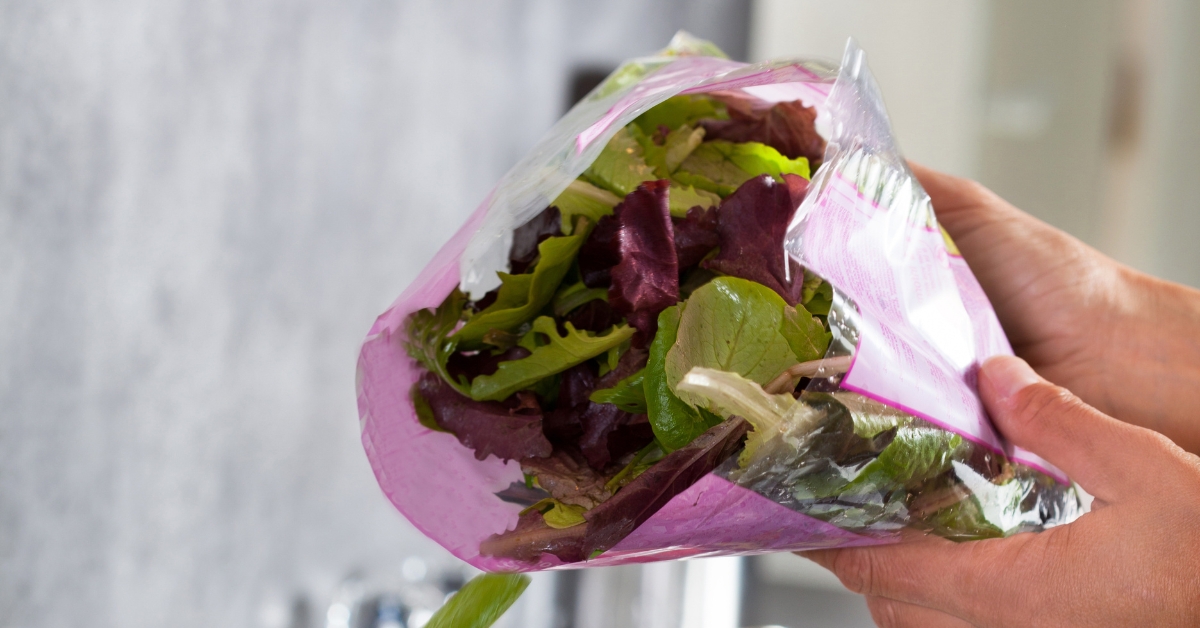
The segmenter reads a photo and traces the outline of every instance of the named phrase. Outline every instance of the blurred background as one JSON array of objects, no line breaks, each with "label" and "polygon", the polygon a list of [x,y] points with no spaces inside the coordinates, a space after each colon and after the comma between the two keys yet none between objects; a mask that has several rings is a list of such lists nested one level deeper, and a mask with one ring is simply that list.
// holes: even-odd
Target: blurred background
[{"label": "blurred background", "polygon": [[[929,165],[980,180],[1013,202],[1131,266],[1200,287],[1200,187],[1194,186],[1200,130],[1200,4],[1192,0],[708,0],[634,1],[207,0],[0,2],[0,627],[290,627],[403,624],[388,614],[396,595],[439,595],[470,575],[394,511],[378,490],[358,440],[353,368],[364,333],[504,173],[579,96],[622,59],[656,51],[681,27],[713,41],[739,60],[801,55],[838,59],[849,35],[866,49],[906,155]],[[801,558],[785,555],[540,576],[504,622],[510,626],[870,626],[865,604]],[[696,603],[721,598],[718,610],[698,614]]]}]

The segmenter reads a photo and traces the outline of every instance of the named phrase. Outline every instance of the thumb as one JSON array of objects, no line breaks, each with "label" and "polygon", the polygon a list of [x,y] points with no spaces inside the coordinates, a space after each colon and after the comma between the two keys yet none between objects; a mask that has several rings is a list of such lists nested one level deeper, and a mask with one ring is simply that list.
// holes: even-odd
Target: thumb
[{"label": "thumb", "polygon": [[1144,467],[1148,461],[1162,458],[1158,454],[1166,439],[1154,432],[1117,421],[1086,404],[1070,392],[1043,379],[1023,360],[1014,356],[997,356],[989,359],[981,368],[979,378],[980,395],[996,426],[1009,442],[1033,452],[1060,468],[1096,497],[1108,502],[1144,488],[1144,476],[1127,472],[1132,468]]}]

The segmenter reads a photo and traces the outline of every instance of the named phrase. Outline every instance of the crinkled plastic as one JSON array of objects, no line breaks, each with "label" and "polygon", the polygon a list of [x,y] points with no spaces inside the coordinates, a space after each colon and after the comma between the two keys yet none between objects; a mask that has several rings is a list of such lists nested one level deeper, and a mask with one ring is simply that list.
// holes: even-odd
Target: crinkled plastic
[{"label": "crinkled plastic", "polygon": [[[363,344],[358,364],[358,400],[364,448],[384,494],[418,529],[468,563],[487,571],[524,571],[562,567],[597,566],[713,555],[747,554],[893,542],[900,527],[910,525],[959,539],[1039,529],[1071,520],[1081,512],[1078,496],[1058,471],[1030,453],[1009,448],[992,427],[975,392],[975,373],[986,357],[1011,351],[990,304],[968,267],[937,225],[929,199],[911,174],[894,141],[880,95],[856,43],[849,43],[840,69],[818,61],[788,60],[749,65],[714,56],[710,45],[680,33],[660,55],[626,63],[564,117],[503,180],[393,305],[377,319]],[[836,288],[829,320],[835,339],[801,399],[814,422],[853,419],[853,425],[882,425],[870,438],[906,438],[926,449],[926,463],[952,469],[957,480],[946,486],[889,486],[860,481],[852,495],[823,495],[820,478],[864,476],[865,461],[829,459],[806,433],[776,438],[744,465],[735,457],[676,497],[610,550],[585,562],[566,564],[548,553],[535,563],[480,555],[481,541],[515,527],[521,506],[503,501],[495,494],[524,478],[517,461],[479,460],[452,435],[421,426],[408,392],[422,371],[403,349],[404,320],[414,311],[438,306],[457,285],[478,296],[495,285],[495,270],[505,270],[513,229],[538,214],[586,169],[617,130],[671,95],[710,92],[773,102],[800,100],[818,110],[817,126],[829,141],[825,158],[788,232],[787,252]],[[927,520],[929,509],[974,521],[971,534],[957,534],[961,520]]]}]

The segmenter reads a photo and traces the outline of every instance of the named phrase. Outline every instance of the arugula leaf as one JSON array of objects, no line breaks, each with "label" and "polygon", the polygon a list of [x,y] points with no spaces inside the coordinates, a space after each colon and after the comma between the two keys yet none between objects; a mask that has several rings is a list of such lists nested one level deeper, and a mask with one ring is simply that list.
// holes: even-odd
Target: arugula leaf
[{"label": "arugula leaf", "polygon": [[425,369],[438,375],[447,383],[463,394],[467,394],[467,385],[463,382],[455,381],[446,368],[447,362],[456,349],[458,343],[450,334],[463,316],[467,299],[465,294],[456,287],[437,308],[428,308],[419,310],[409,315],[406,322],[406,331],[403,344],[408,354],[422,365]]},{"label": "arugula leaf", "polygon": [[676,342],[681,315],[687,303],[665,308],[659,316],[657,333],[651,345],[643,382],[645,396],[647,403],[647,413],[656,438],[666,451],[670,452],[684,447],[698,436],[720,421],[719,417],[693,407],[676,396],[665,372],[665,364],[669,351]]},{"label": "arugula leaf", "polygon": [[531,319],[552,299],[564,277],[569,270],[587,234],[578,234],[570,236],[551,237],[538,244],[539,260],[531,274],[514,275],[499,273],[502,282],[496,301],[482,311],[474,315],[451,339],[467,350],[480,347],[485,334],[494,329],[512,331]]},{"label": "arugula leaf", "polygon": [[[769,382],[783,371],[798,363],[788,338],[783,334],[785,301],[774,292],[761,284],[734,277],[719,277],[695,291],[689,299],[680,318],[676,341],[667,354],[664,366],[667,379],[675,393],[687,403],[713,411],[703,399],[680,393],[675,387],[691,369],[698,366],[735,373],[761,385]],[[796,339],[801,333],[798,327],[792,327],[788,333]]]},{"label": "arugula leaf", "polygon": [[628,128],[624,127],[615,134],[584,174],[586,178],[595,184],[610,191],[623,198],[636,189],[641,183],[658,179],[652,167],[646,163],[642,146]]},{"label": "arugula leaf", "polygon": [[598,222],[601,217],[611,214],[614,207],[620,202],[620,198],[611,192],[597,187],[582,179],[575,179],[551,204],[559,209],[561,216],[561,228],[564,234],[571,234],[577,216],[585,216],[593,223]]},{"label": "arugula leaf", "polygon": [[426,628],[489,628],[517,600],[531,582],[529,576],[521,574],[481,574],[470,581],[447,601],[430,619],[425,625]]},{"label": "arugula leaf", "polygon": [[674,179],[680,183],[716,193],[723,197],[730,195],[745,182],[757,176],[768,174],[780,182],[784,174],[798,175],[806,179],[810,178],[809,164],[805,158],[790,160],[771,147],[757,142],[734,143],[721,140],[702,142],[682,163],[674,174]]},{"label": "arugula leaf", "polygon": [[647,405],[644,387],[644,381],[646,369],[643,368],[619,382],[614,387],[596,390],[588,397],[592,402],[604,404],[612,404],[627,412],[634,414],[642,414],[647,412]]},{"label": "arugula leaf", "polygon": [[598,299],[608,301],[608,289],[600,288],[589,288],[581,281],[559,289],[553,298],[552,307],[555,316],[560,317],[564,316],[587,302]]},{"label": "arugula leaf", "polygon": [[696,95],[680,95],[669,98],[641,115],[633,121],[645,134],[656,133],[661,125],[674,130],[684,125],[693,124],[704,118],[722,120],[729,118],[725,104],[708,96]]},{"label": "arugula leaf", "polygon": [[633,328],[625,325],[617,326],[604,336],[594,336],[587,332],[578,331],[569,322],[564,324],[567,334],[560,336],[554,318],[543,316],[534,320],[530,334],[538,334],[547,339],[548,344],[535,347],[528,357],[501,363],[494,374],[478,376],[471,384],[470,395],[475,400],[503,400],[515,392],[527,388],[549,376],[563,371],[603,353],[629,339],[636,332]]}]

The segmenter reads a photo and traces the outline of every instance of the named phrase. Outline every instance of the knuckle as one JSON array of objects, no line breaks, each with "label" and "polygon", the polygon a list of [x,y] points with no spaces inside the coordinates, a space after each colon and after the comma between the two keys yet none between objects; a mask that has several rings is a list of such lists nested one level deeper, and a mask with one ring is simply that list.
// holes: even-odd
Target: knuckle
[{"label": "knuckle", "polygon": [[1063,415],[1077,412],[1084,407],[1082,401],[1065,389],[1048,383],[1034,383],[1018,392],[1012,406],[1013,411],[1011,419],[1021,427],[1035,428]]}]

